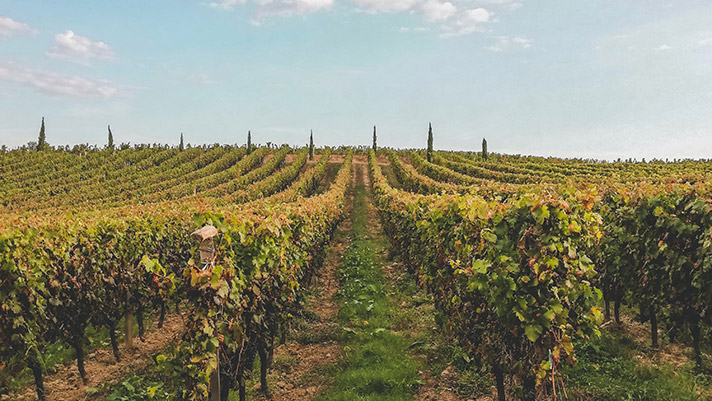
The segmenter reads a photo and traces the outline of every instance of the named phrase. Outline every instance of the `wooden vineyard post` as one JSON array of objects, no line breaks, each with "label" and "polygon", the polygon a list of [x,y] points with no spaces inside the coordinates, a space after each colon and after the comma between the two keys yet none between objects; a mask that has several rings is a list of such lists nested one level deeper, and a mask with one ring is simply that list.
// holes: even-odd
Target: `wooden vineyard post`
[{"label": "wooden vineyard post", "polygon": [[[213,238],[219,232],[213,225],[207,225],[191,233],[191,239],[201,242],[198,249],[201,263],[200,270],[205,271],[209,267],[213,268],[216,254]],[[217,365],[215,371],[211,374],[209,388],[209,401],[221,401],[220,380],[219,372],[220,368],[220,363],[219,346],[216,352]]]},{"label": "wooden vineyard post", "polygon": [[216,353],[217,363],[216,370],[212,374],[210,380],[210,396],[209,401],[221,401],[220,380],[219,372],[220,368],[220,364],[219,347]]},{"label": "wooden vineyard post", "polygon": [[133,347],[132,343],[133,329],[133,317],[129,303],[130,297],[127,292],[126,303],[127,307],[125,317],[125,343],[128,349]]}]

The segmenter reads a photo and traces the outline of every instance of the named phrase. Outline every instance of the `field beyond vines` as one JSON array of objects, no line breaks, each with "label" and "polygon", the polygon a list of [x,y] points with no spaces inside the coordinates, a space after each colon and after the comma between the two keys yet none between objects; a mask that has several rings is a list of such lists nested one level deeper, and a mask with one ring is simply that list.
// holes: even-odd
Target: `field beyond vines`
[{"label": "field beyond vines", "polygon": [[712,400],[712,162],[703,160],[602,161],[469,152],[376,149],[372,148],[311,148],[232,146],[147,146],[29,150],[25,147],[0,154],[0,400],[403,400]]}]

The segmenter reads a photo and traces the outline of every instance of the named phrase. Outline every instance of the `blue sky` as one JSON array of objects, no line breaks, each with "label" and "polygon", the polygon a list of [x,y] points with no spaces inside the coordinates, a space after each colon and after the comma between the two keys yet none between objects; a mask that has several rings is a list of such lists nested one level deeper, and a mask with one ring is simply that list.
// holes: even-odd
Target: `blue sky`
[{"label": "blue sky", "polygon": [[436,149],[477,150],[484,136],[494,152],[601,158],[712,157],[712,1],[602,0],[572,1],[480,0],[167,0],[81,1],[0,0],[0,143],[13,147],[36,139],[41,117],[46,117],[49,144],[106,143],[106,124],[111,124],[116,142],[177,143],[181,131],[190,143],[243,143],[249,129],[255,142],[305,144],[312,128],[317,145],[370,145],[372,126],[377,124],[380,146],[425,147],[428,121],[433,123]]}]

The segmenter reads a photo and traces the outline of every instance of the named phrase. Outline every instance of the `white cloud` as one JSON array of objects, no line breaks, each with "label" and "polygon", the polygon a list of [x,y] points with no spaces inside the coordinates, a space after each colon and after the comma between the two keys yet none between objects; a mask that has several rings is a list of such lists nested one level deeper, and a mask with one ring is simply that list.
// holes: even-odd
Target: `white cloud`
[{"label": "white cloud", "polygon": [[206,4],[210,7],[222,9],[226,10],[230,10],[234,8],[235,6],[245,4],[246,0],[220,0]]},{"label": "white cloud", "polygon": [[421,7],[421,9],[425,18],[430,21],[441,21],[447,19],[456,13],[457,9],[453,4],[447,1],[433,0],[427,0]]},{"label": "white cloud", "polygon": [[510,50],[527,49],[531,47],[533,40],[525,37],[519,36],[497,36],[494,44],[486,49],[496,52],[505,52]]},{"label": "white cloud", "polygon": [[[486,23],[496,22],[495,15],[490,9],[497,12],[513,11],[523,6],[522,1],[516,0],[351,0],[358,11],[374,14],[407,12],[421,14],[424,20],[433,23],[441,32],[440,37],[449,37],[466,35],[475,32],[484,32]],[[204,4],[211,7],[226,10],[231,10],[242,4],[255,4],[255,16],[250,20],[253,25],[260,26],[265,18],[273,16],[303,15],[334,7],[334,0],[215,0]],[[399,29],[400,32],[419,32],[424,28],[412,28],[404,27]]]},{"label": "white cloud", "polygon": [[522,1],[512,0],[476,0],[474,5],[482,7],[495,8],[507,11],[513,11],[522,7],[523,5]]},{"label": "white cloud", "polygon": [[323,9],[327,9],[332,7],[335,1],[331,0],[257,0],[257,13],[258,19],[270,16],[278,16],[303,15],[313,13]]},{"label": "white cloud", "polygon": [[654,50],[661,51],[669,50],[673,48],[672,47],[666,44],[663,44],[655,48],[654,49]]},{"label": "white cloud", "polygon": [[513,11],[518,9],[522,7],[523,5],[523,3],[519,2],[508,2],[507,4],[503,5],[503,8],[508,11]]},{"label": "white cloud", "polygon": [[[260,25],[263,18],[269,16],[277,16],[302,15],[312,13],[324,9],[332,8],[335,0],[252,0],[256,8],[256,17],[251,21],[255,25]],[[207,4],[209,7],[227,10],[232,10],[239,5],[246,4],[248,0],[218,0]]]},{"label": "white cloud", "polygon": [[10,37],[24,35],[35,35],[39,32],[34,29],[27,24],[15,21],[8,17],[4,17],[0,16],[0,39],[9,39]]},{"label": "white cloud", "polygon": [[[469,33],[479,30],[471,28],[473,24],[479,24],[483,17],[491,23],[493,14],[487,9],[491,8],[508,11],[514,10],[522,6],[521,2],[513,0],[352,0],[360,10],[370,13],[390,13],[419,10],[425,19],[432,22],[437,21],[445,21],[457,15],[459,9],[466,9],[458,14],[458,21],[447,29],[451,36]],[[455,26],[462,27],[463,33],[456,33],[460,30]]]},{"label": "white cloud", "polygon": [[426,32],[432,30],[428,27],[401,27],[398,31],[402,33],[417,32]]},{"label": "white cloud", "polygon": [[301,14],[315,12],[322,9],[327,9],[333,6],[334,2],[333,0],[294,0],[290,1],[285,1],[284,3],[291,6],[292,9]]},{"label": "white cloud", "polygon": [[712,37],[707,38],[703,39],[702,39],[697,42],[697,46],[700,47],[708,46],[712,46]]},{"label": "white cloud", "polygon": [[55,45],[50,51],[45,54],[50,57],[64,59],[82,64],[88,64],[88,62],[94,60],[103,61],[114,60],[114,55],[113,50],[105,43],[101,41],[93,41],[83,36],[77,35],[73,31],[69,30],[64,33],[55,34]]},{"label": "white cloud", "polygon": [[77,76],[61,74],[59,73],[39,70],[31,67],[22,66],[12,63],[6,63],[0,62],[0,79],[26,85],[44,93],[56,95],[60,95],[89,98],[111,98],[123,95],[126,88],[122,86],[107,80],[91,80]]},{"label": "white cloud", "polygon": [[491,20],[492,14],[484,8],[476,8],[472,9],[466,10],[456,15],[451,22],[443,26],[442,37],[449,37],[466,35],[475,32],[480,32],[484,31],[484,24]]},{"label": "white cloud", "polygon": [[369,13],[389,13],[407,11],[416,5],[416,0],[354,0],[354,3],[360,8]]}]

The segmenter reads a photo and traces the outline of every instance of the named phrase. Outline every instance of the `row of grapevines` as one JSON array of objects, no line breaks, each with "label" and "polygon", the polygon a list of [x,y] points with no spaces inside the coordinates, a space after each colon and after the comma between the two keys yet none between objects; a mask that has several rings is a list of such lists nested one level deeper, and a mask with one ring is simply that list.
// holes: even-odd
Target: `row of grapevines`
[{"label": "row of grapevines", "polygon": [[[600,194],[586,200],[586,205],[596,204],[597,211],[603,218],[603,237],[597,246],[590,249],[588,254],[594,259],[600,274],[595,282],[605,295],[605,317],[610,317],[610,301],[614,303],[615,320],[620,323],[620,303],[639,305],[641,318],[650,321],[651,343],[657,348],[659,324],[664,324],[671,341],[689,333],[697,363],[701,364],[702,333],[712,322],[711,300],[712,296],[712,273],[709,268],[712,252],[710,248],[712,219],[710,211],[710,187],[704,183],[708,167],[698,162],[669,164],[663,163],[616,163],[612,165],[567,161],[565,165],[569,166],[577,178],[597,182],[590,187]],[[483,191],[484,185],[477,188],[477,193],[490,199],[497,197],[498,191],[491,192]],[[542,184],[535,186],[523,186],[516,190],[520,195],[525,188],[547,191]],[[552,187],[557,192],[569,187],[570,183]],[[541,168],[545,169],[550,164],[541,162]],[[498,199],[503,199],[501,191]]]},{"label": "row of grapevines", "polygon": [[[177,159],[189,152],[211,154],[209,159],[200,156],[191,158],[159,174],[154,174],[150,171],[139,172],[125,177],[128,184],[119,186],[115,189],[93,188],[85,188],[86,193],[81,196],[76,196],[74,201],[68,203],[74,206],[67,209],[97,212],[97,208],[103,212],[108,208],[114,209],[148,203],[155,203],[169,201],[169,203],[184,196],[193,196],[196,192],[235,178],[241,179],[242,175],[249,172],[261,163],[263,158],[268,154],[268,149],[260,148],[247,157],[242,157],[246,153],[245,148],[228,148],[219,151],[215,149],[204,150],[200,148],[192,148],[178,153]],[[57,208],[43,208],[33,212],[33,215],[40,216],[47,214],[56,214]],[[19,211],[24,212],[30,207],[26,206]]]},{"label": "row of grapevines", "polygon": [[309,155],[308,148],[304,148],[296,154],[295,159],[290,163],[266,178],[255,183],[243,189],[236,191],[228,196],[236,203],[243,203],[268,196],[277,192],[283,189],[294,181],[305,164]]},{"label": "row of grapevines", "polygon": [[434,163],[468,176],[473,177],[509,183],[532,183],[540,181],[540,177],[535,175],[522,174],[518,173],[507,173],[495,170],[491,170],[469,163],[464,163],[452,160],[442,157],[439,153],[435,153],[432,159]]},{"label": "row of grapevines", "polygon": [[492,154],[485,162],[478,156],[472,157],[471,153],[453,156],[456,158],[463,158],[480,166],[503,171],[516,172],[516,170],[524,169],[542,176],[555,175],[588,179],[598,181],[608,178],[623,182],[650,181],[662,182],[669,181],[681,182],[690,181],[698,181],[712,172],[712,164],[703,160],[687,160],[672,162],[658,160],[650,162],[611,162],[574,159],[544,158],[540,157]]},{"label": "row of grapevines", "polygon": [[[259,167],[257,174],[250,170],[259,165],[269,152],[268,148],[259,148],[225,170],[216,170],[195,182],[175,182],[173,187],[167,187],[165,183],[159,182],[141,189],[141,196],[134,191],[127,191],[121,200],[99,203],[66,209],[66,213],[61,209],[42,209],[28,213],[22,209],[2,215],[0,219],[0,232],[13,227],[23,228],[40,227],[46,227],[63,224],[63,220],[69,219],[90,222],[96,220],[95,216],[112,216],[116,218],[131,218],[135,213],[146,214],[173,213],[178,199],[172,199],[169,195],[161,196],[170,191],[172,196],[176,196],[175,191],[188,192],[189,198],[181,198],[181,204],[177,205],[184,208],[193,207],[199,204],[199,198],[194,195],[197,189],[209,189],[210,185],[222,185],[231,182],[245,185],[268,174],[275,168],[274,164]],[[278,160],[272,163],[283,161],[289,148],[279,150]],[[183,172],[189,172],[190,165],[180,167],[187,170]],[[150,209],[143,206],[147,203],[151,204]],[[87,188],[88,196],[91,196],[91,190]],[[244,153],[243,149],[237,149],[238,152]],[[139,185],[144,181],[136,180]],[[150,176],[145,177],[150,180]]]},{"label": "row of grapevines", "polygon": [[[163,183],[168,181],[158,166],[165,163],[165,156],[176,156],[175,150],[161,152],[145,159],[140,163],[134,163],[129,167],[113,171],[107,171],[103,166],[91,172],[92,176],[74,182],[62,179],[66,184],[37,193],[25,193],[23,199],[11,200],[23,210],[27,210],[33,203],[45,209],[64,208],[73,208],[90,203],[100,202],[103,208],[117,199],[122,200],[135,195],[138,190],[146,192],[146,188],[136,187],[136,181],[144,181],[146,177],[164,177]],[[181,173],[185,176],[185,180],[193,179],[187,176],[204,170],[204,167],[225,156],[235,154],[240,157],[240,150],[232,151],[222,147],[217,147],[201,153],[192,153],[198,155],[180,169],[174,167],[171,172],[176,176]]]},{"label": "row of grapevines", "polygon": [[[227,148],[222,154],[205,163],[201,158],[197,158],[190,163],[178,164],[164,170],[153,170],[134,175],[123,180],[123,185],[112,185],[119,190],[113,189],[105,195],[97,194],[97,198],[108,204],[130,198],[137,198],[155,192],[157,187],[168,188],[205,177],[230,168],[236,165],[246,155],[246,149],[242,147],[234,148]],[[180,152],[184,153],[191,149]]]},{"label": "row of grapevines", "polygon": [[[313,191],[318,183],[318,179],[323,175],[330,153],[329,149],[323,150],[320,160],[313,169],[306,173],[302,180],[295,180],[307,161],[308,153],[308,148],[298,153],[294,161],[279,171],[263,180],[258,182],[243,190],[238,191],[231,196],[237,204],[252,201],[259,199],[266,199],[275,194],[281,194],[282,202],[287,201],[292,201],[289,197],[296,193],[308,194]],[[293,188],[286,189],[292,185],[297,185]],[[274,203],[277,198],[269,200]]]},{"label": "row of grapevines", "polygon": [[667,323],[670,339],[674,341],[681,328],[688,328],[697,362],[701,364],[701,326],[712,324],[712,205],[709,189],[706,185],[699,183],[695,185],[683,184],[656,186],[647,184],[639,186],[619,185],[608,188],[599,207],[605,223],[605,235],[594,257],[601,270],[600,285],[607,300],[615,303],[615,318],[619,321],[619,304],[624,301],[640,306],[641,314],[651,321],[651,338],[653,346],[658,346],[657,332],[659,319]]},{"label": "row of grapevines", "polygon": [[270,363],[274,338],[283,323],[298,306],[301,292],[320,261],[321,250],[328,241],[343,213],[343,205],[351,174],[351,156],[348,155],[330,189],[323,194],[294,202],[242,212],[236,210],[229,214],[206,212],[200,216],[199,222],[216,226],[219,230],[216,246],[217,258],[214,264],[207,267],[194,259],[183,277],[190,282],[187,298],[194,309],[187,322],[187,332],[180,343],[157,358],[160,370],[170,377],[180,392],[176,397],[186,400],[204,399],[208,396],[210,377],[218,370],[222,400],[227,400],[230,390],[238,386],[241,400],[245,397],[244,373],[252,369],[252,363],[259,354],[261,361],[263,387],[266,391],[266,370]]},{"label": "row of grapevines", "polygon": [[[262,165],[245,173],[231,176],[226,180],[213,176],[201,184],[198,188],[206,197],[222,197],[233,193],[252,183],[263,179],[270,175],[284,163],[287,155],[292,149],[288,147],[282,147],[273,154],[270,160],[263,161]],[[253,157],[254,151],[247,157]],[[263,155],[260,159],[265,159],[267,155]]]},{"label": "row of grapevines", "polygon": [[546,167],[543,168],[531,169],[524,166],[520,166],[515,163],[507,163],[492,161],[486,161],[475,155],[456,152],[440,152],[439,154],[443,157],[462,163],[470,163],[489,170],[512,174],[532,175],[541,177],[546,180],[564,180],[567,176],[555,172],[547,171]]},{"label": "row of grapevines", "polygon": [[[112,171],[120,170],[140,162],[146,158],[164,150],[143,149],[135,151],[124,151],[115,155],[107,154],[91,153],[89,157],[79,158],[77,163],[68,165],[56,164],[54,160],[62,157],[60,152],[50,152],[45,155],[48,164],[40,169],[34,169],[17,178],[13,189],[11,180],[6,180],[7,184],[3,184],[3,188],[7,188],[7,194],[3,201],[10,206],[23,206],[17,203],[9,204],[9,198],[14,195],[21,195],[29,191],[38,190],[43,190],[49,195],[52,190],[57,191],[67,184],[80,183],[91,177],[95,171],[101,171],[101,167],[105,165]],[[9,172],[8,176],[14,176],[13,172]],[[59,184],[59,188],[55,188]]]},{"label": "row of grapevines", "polygon": [[284,190],[264,199],[264,202],[274,203],[293,202],[300,196],[305,197],[313,195],[317,190],[320,182],[325,175],[327,166],[332,150],[328,148],[322,151],[320,159],[313,168],[308,170],[292,183],[289,187]]},{"label": "row of grapevines", "polygon": [[433,294],[438,311],[443,314],[445,327],[455,335],[465,350],[473,357],[480,357],[490,365],[498,380],[498,388],[503,392],[503,373],[511,373],[524,386],[523,399],[534,399],[545,387],[560,362],[574,362],[573,340],[595,334],[600,321],[599,292],[589,281],[595,276],[593,264],[585,253],[599,238],[600,217],[580,203],[569,203],[554,193],[527,194],[502,202],[490,201],[471,194],[459,195],[423,196],[399,191],[390,187],[370,151],[370,167],[376,200],[388,235],[408,265],[417,268],[418,281]]},{"label": "row of grapevines", "polygon": [[[85,166],[75,174],[64,174],[53,178],[43,174],[41,178],[43,182],[32,191],[28,191],[29,187],[24,188],[22,195],[39,196],[45,196],[47,189],[53,189],[52,195],[67,193],[82,187],[87,188],[102,184],[108,181],[114,181],[121,178],[143,173],[161,164],[175,155],[172,150],[156,149],[146,149],[130,153],[122,153],[128,157],[118,158],[109,164],[105,161],[112,158],[112,153],[92,154],[99,164],[95,166]],[[200,155],[195,160],[215,157],[222,153],[222,149],[215,149]],[[102,164],[102,156],[106,157]],[[141,158],[135,156],[143,154]]]},{"label": "row of grapevines", "polygon": [[487,180],[471,177],[454,171],[442,166],[429,162],[416,152],[409,152],[408,155],[411,163],[419,173],[423,174],[437,181],[447,182],[456,185],[480,185],[486,183]]},{"label": "row of grapevines", "polygon": [[503,201],[510,197],[541,190],[556,192],[558,185],[551,183],[527,184],[513,184],[482,179],[478,184],[461,185],[453,184],[449,182],[470,181],[465,176],[444,166],[428,162],[415,153],[411,153],[411,159],[426,174],[422,174],[415,168],[402,162],[393,151],[388,155],[397,178],[406,191],[425,194],[446,192],[459,193],[475,192],[485,198]]},{"label": "row of grapevines", "polygon": [[[4,312],[0,317],[0,366],[18,364],[30,367],[34,373],[38,395],[43,398],[42,374],[45,369],[43,355],[47,346],[59,340],[74,347],[80,376],[87,378],[83,365],[85,334],[88,325],[108,327],[115,356],[119,358],[115,328],[120,318],[130,311],[138,317],[139,334],[143,335],[143,314],[146,309],[164,308],[169,300],[184,299],[193,286],[183,273],[193,242],[187,236],[197,225],[190,217],[201,203],[188,204],[164,202],[150,206],[133,206],[107,212],[104,216],[88,218],[89,214],[77,214],[65,219],[49,219],[41,225],[35,220],[25,229],[3,230],[0,239],[2,268],[0,272],[0,303]],[[249,212],[238,211],[234,206],[220,209],[235,216],[250,215],[261,219],[275,211],[270,207],[255,207]],[[318,210],[324,211],[335,205],[328,203],[339,190],[331,190],[329,195],[322,195]],[[316,234],[308,233],[300,239],[305,247],[315,246]],[[281,164],[287,151],[282,150],[273,157],[275,165]],[[346,173],[341,172],[334,188],[343,188]],[[306,216],[310,210],[299,209],[302,205],[290,205],[291,210],[298,210]],[[299,154],[295,166],[301,166],[298,161],[307,153],[304,149]],[[321,215],[309,215],[318,224]],[[264,183],[277,190],[271,180]],[[292,236],[297,232],[298,225],[294,225]],[[278,175],[287,181],[288,175]]]},{"label": "row of grapevines", "polygon": [[425,175],[421,174],[410,165],[402,163],[400,159],[396,153],[392,151],[388,151],[388,158],[398,181],[402,185],[404,189],[410,192],[425,194],[429,194],[445,192],[467,192],[467,187],[437,181]]},{"label": "row of grapevines", "polygon": [[253,180],[260,179],[264,174],[268,174],[278,166],[282,161],[288,150],[282,149],[273,155],[277,160],[267,164],[259,166],[263,159],[268,153],[267,148],[260,148],[249,155],[240,161],[226,169],[219,165],[211,165],[209,169],[193,179],[184,180],[183,177],[178,177],[175,183],[163,183],[168,186],[163,191],[147,194],[141,198],[142,201],[151,202],[169,199],[177,199],[214,189],[216,185],[223,183],[225,179],[232,180],[238,178],[247,183],[252,182],[244,179],[249,175],[256,176]]},{"label": "row of grapevines", "polygon": [[39,399],[44,399],[42,373],[45,368],[42,356],[48,344],[61,341],[74,348],[80,375],[86,382],[86,373],[83,367],[85,336],[88,325],[109,327],[114,351],[118,351],[114,332],[119,319],[128,311],[140,312],[150,302],[161,302],[172,294],[173,284],[172,274],[155,265],[149,266],[140,262],[147,254],[162,261],[164,266],[178,267],[188,255],[185,250],[190,250],[188,218],[137,216],[130,220],[105,219],[93,225],[71,222],[49,228],[5,232],[0,237],[3,264],[0,277],[0,303],[5,313],[0,314],[0,358],[7,363],[24,363],[33,369]]},{"label": "row of grapevines", "polygon": [[[33,184],[43,183],[53,178],[71,175],[81,171],[87,171],[102,165],[102,159],[106,160],[111,153],[90,152],[86,157],[78,154],[62,151],[44,151],[42,152],[10,152],[18,155],[19,160],[27,159],[25,162],[19,162],[12,165],[4,166],[2,174],[6,178],[6,182],[12,182],[21,184],[29,182]],[[138,160],[154,151],[145,149],[116,152],[115,156],[110,158],[110,163],[131,158]],[[121,164],[115,166],[120,169]],[[163,151],[158,149],[155,151]]]}]

